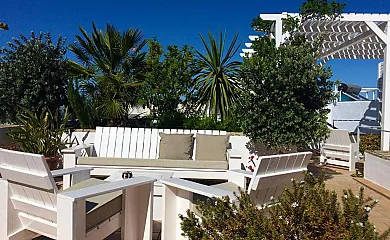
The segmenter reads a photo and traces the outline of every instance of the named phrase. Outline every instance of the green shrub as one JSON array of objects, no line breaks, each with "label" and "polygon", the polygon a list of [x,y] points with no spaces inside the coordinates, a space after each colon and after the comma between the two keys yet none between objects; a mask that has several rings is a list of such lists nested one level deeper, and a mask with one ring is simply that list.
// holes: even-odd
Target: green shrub
[{"label": "green shrub", "polygon": [[379,150],[380,148],[381,140],[381,136],[378,134],[370,134],[366,135],[362,135],[360,136],[359,149],[360,152],[363,153],[367,150]]},{"label": "green shrub", "polygon": [[368,214],[376,205],[379,201],[364,197],[363,187],[357,196],[350,190],[344,192],[340,203],[336,193],[325,188],[324,177],[316,178],[310,174],[305,173],[305,181],[301,182],[293,181],[293,187],[286,190],[279,198],[279,203],[262,209],[257,208],[246,192],[241,192],[236,203],[232,203],[228,197],[221,199],[215,198],[204,203],[199,203],[197,208],[201,215],[200,219],[188,209],[186,217],[180,214],[182,234],[192,240],[243,239],[318,239],[328,240],[349,239],[361,240],[372,239],[387,239],[390,229],[380,235],[376,232],[375,227],[368,219]]},{"label": "green shrub", "polygon": [[242,131],[236,120],[233,118],[227,118],[222,121],[215,120],[215,118],[211,117],[189,117],[184,120],[184,126],[182,126],[186,129],[205,130],[221,130],[229,132],[240,132]]},{"label": "green shrub", "polygon": [[63,143],[62,136],[66,129],[65,123],[66,124],[68,117],[68,111],[66,110],[64,119],[60,120],[57,114],[53,114],[49,111],[43,111],[39,116],[36,114],[24,108],[23,112],[19,118],[21,125],[13,128],[7,133],[20,150],[24,152],[34,153],[43,155],[46,157],[55,157],[59,156],[59,149]]}]

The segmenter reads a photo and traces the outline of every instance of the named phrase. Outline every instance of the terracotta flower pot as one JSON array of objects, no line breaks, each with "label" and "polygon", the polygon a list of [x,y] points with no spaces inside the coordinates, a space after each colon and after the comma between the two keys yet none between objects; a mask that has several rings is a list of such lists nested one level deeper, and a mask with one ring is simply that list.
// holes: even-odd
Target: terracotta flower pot
[{"label": "terracotta flower pot", "polygon": [[52,157],[45,157],[45,159],[51,171],[52,170],[56,170],[60,168],[61,166],[62,161],[61,156],[56,156]]}]

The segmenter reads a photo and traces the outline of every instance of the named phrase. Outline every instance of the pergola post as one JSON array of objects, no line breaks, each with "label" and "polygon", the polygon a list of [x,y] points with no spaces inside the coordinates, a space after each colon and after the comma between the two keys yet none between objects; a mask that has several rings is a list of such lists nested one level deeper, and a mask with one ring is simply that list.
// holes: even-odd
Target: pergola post
[{"label": "pergola post", "polygon": [[382,101],[382,109],[381,130],[382,128],[381,137],[381,151],[389,151],[390,139],[390,133],[382,130],[390,131],[390,96],[386,96],[390,93],[390,21],[388,21],[385,30],[386,36],[386,47],[384,51],[383,75]]}]

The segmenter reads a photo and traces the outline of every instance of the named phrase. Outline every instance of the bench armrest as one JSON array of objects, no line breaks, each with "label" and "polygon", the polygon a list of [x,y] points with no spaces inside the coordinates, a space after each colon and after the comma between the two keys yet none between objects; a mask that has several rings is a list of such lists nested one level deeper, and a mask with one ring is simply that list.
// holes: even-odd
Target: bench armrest
[{"label": "bench armrest", "polygon": [[88,176],[93,169],[94,168],[86,167],[73,167],[75,168],[70,168],[62,169],[51,171],[51,173],[53,177],[57,177],[71,174],[75,174],[84,172],[88,172]]},{"label": "bench armrest", "polygon": [[160,180],[160,182],[168,186],[174,187],[183,190],[201,195],[208,197],[216,197],[220,198],[225,196],[229,196],[230,199],[235,199],[234,193],[226,190],[220,189],[210,186],[208,186],[201,184],[185,180],[177,178],[172,178],[168,179]]},{"label": "bench armrest", "polygon": [[57,198],[70,200],[75,201],[79,200],[93,197],[122,190],[129,188],[136,187],[147,184],[151,184],[157,180],[153,178],[140,176],[140,177],[131,178],[118,181],[111,182],[107,182],[107,183],[76,190],[61,193],[57,195]]},{"label": "bench armrest", "polygon": [[253,172],[247,171],[245,170],[236,169],[232,170],[228,170],[227,172],[228,174],[237,175],[245,177],[253,177]]},{"label": "bench armrest", "polygon": [[83,144],[78,145],[68,148],[61,150],[61,153],[66,154],[76,154],[82,150],[90,150],[93,146],[93,144],[87,144],[83,143]]}]

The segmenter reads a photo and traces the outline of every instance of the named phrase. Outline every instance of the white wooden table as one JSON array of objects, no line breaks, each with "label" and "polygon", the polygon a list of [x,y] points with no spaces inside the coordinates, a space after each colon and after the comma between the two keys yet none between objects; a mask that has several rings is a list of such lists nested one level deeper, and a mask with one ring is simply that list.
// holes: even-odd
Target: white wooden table
[{"label": "white wooden table", "polygon": [[[162,208],[163,200],[162,202],[163,188],[163,184],[159,181],[163,179],[168,179],[172,177],[173,173],[174,172],[167,172],[145,171],[136,171],[138,172],[133,172],[133,177],[135,178],[141,176],[145,176],[157,179],[157,180],[154,184],[154,189],[153,193],[154,197],[153,206],[153,220],[161,222],[163,217]],[[123,171],[119,171],[106,178],[105,181],[117,181],[122,180],[122,175]]]}]

